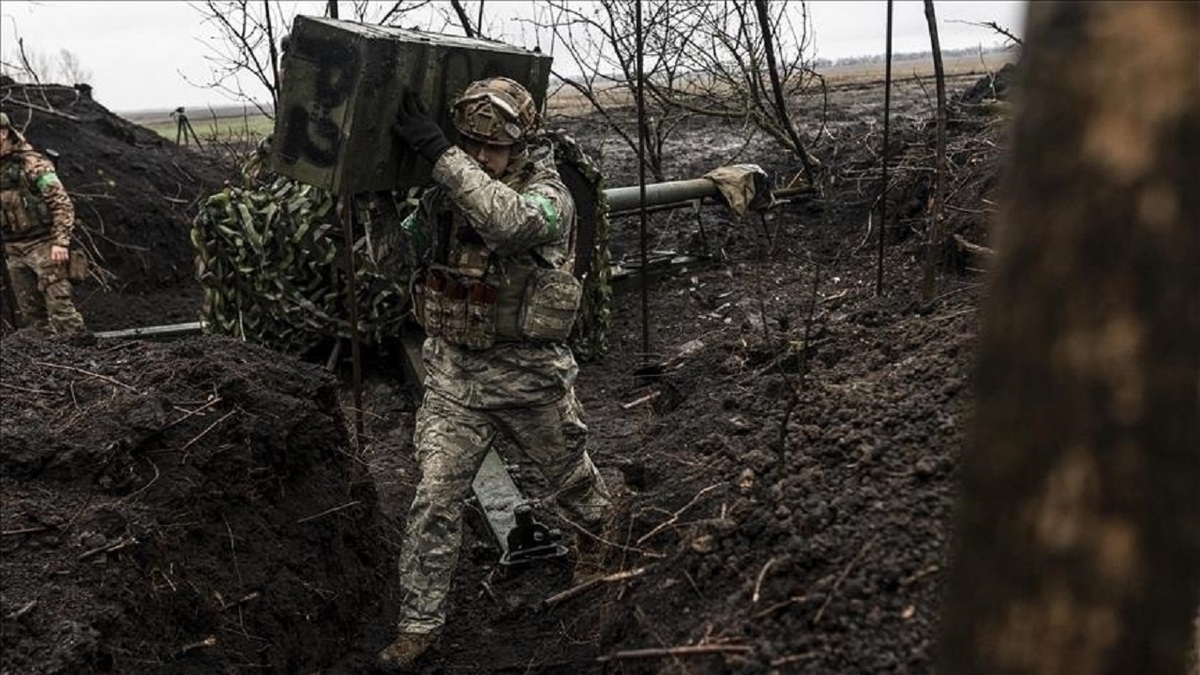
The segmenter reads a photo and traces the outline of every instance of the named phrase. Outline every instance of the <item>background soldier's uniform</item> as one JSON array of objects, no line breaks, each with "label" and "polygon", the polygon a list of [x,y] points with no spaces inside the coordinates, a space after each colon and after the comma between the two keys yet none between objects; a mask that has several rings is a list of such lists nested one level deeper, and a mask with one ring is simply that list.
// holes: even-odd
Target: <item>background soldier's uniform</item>
[{"label": "background soldier's uniform", "polygon": [[51,245],[69,248],[74,224],[74,209],[68,194],[56,175],[54,165],[9,128],[9,139],[0,158],[0,230],[3,236],[8,273],[17,302],[18,327],[33,326],[45,332],[62,333],[83,330],[83,318],[73,305],[71,284],[67,277],[67,263],[51,261]]},{"label": "background soldier's uniform", "polygon": [[[434,164],[434,177],[440,185],[427,192],[418,211],[403,223],[431,276],[444,273],[450,284],[472,297],[484,298],[484,305],[470,304],[465,325],[445,317],[451,313],[433,297],[428,278],[414,289],[419,317],[431,335],[424,344],[423,356],[427,372],[426,393],[416,419],[415,442],[422,475],[409,515],[400,564],[400,580],[406,592],[399,624],[400,633],[430,633],[444,624],[444,605],[460,550],[463,504],[485,455],[498,432],[515,442],[557,491],[554,499],[567,516],[587,527],[601,523],[611,506],[607,490],[587,451],[587,431],[573,387],[578,368],[565,339],[531,340],[513,327],[522,290],[537,270],[568,269],[572,258],[574,203],[557,173],[549,147],[514,155],[504,175],[495,181],[464,151],[451,147]],[[492,313],[493,329],[474,329],[473,317]]]}]

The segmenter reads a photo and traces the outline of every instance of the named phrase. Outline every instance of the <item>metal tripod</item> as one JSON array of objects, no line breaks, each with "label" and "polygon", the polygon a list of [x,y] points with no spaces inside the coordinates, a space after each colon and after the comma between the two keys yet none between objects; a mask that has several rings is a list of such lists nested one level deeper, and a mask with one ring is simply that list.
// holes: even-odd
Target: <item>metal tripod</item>
[{"label": "metal tripod", "polygon": [[181,106],[177,108],[171,113],[171,117],[175,118],[177,122],[177,127],[176,144],[179,145],[181,140],[185,146],[188,145],[188,139],[189,133],[192,140],[194,140],[198,148],[202,146],[201,142],[197,136],[185,112],[185,108]]}]

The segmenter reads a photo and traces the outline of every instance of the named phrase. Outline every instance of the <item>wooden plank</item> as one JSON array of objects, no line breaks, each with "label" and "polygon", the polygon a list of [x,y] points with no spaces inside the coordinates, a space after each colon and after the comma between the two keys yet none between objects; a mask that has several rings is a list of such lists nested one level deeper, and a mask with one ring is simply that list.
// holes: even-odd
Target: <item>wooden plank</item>
[{"label": "wooden plank", "polygon": [[202,322],[187,322],[173,324],[142,327],[109,331],[103,331],[92,333],[96,338],[107,339],[170,339],[202,334]]},{"label": "wooden plank", "polygon": [[502,554],[502,559],[508,555],[508,535],[516,526],[515,508],[526,501],[515,484],[498,454],[493,450],[489,450],[472,483],[472,488]]}]

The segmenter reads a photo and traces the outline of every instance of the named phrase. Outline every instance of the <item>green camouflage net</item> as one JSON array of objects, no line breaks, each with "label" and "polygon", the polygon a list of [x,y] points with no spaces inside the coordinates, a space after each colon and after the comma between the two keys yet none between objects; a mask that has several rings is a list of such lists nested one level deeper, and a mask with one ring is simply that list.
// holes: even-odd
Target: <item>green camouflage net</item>
[{"label": "green camouflage net", "polygon": [[[244,166],[245,187],[228,187],[204,200],[192,226],[191,241],[196,253],[197,277],[205,295],[200,317],[207,331],[234,336],[281,351],[303,355],[334,338],[350,336],[344,233],[335,213],[335,198],[325,190],[262,171],[262,151]],[[407,312],[407,279],[386,272],[369,244],[372,225],[369,212],[356,199],[354,261],[360,336],[365,342],[377,341],[381,336],[398,334]],[[257,182],[266,175],[268,182]]]},{"label": "green camouflage net", "polygon": [[[608,352],[612,322],[611,258],[609,248],[609,234],[608,205],[604,190],[604,180],[597,164],[585,154],[573,138],[561,131],[541,133],[554,144],[556,161],[563,179],[571,190],[576,202],[578,217],[577,273],[582,261],[582,267],[583,292],[580,312],[570,341],[577,358],[584,361],[597,358]],[[590,260],[583,261],[585,251],[590,251]]]},{"label": "green camouflage net", "polygon": [[[267,154],[265,142],[244,166],[242,186],[230,186],[204,200],[192,226],[191,242],[195,250],[197,277],[205,295],[200,317],[206,331],[228,335],[304,357],[337,338],[350,338],[348,279],[343,228],[335,212],[335,197],[325,190],[265,171],[263,161]],[[416,328],[410,319],[408,286],[412,273],[398,228],[399,217],[382,217],[371,196],[359,195],[354,202],[355,239],[353,251],[359,335],[365,344],[378,344],[387,337],[398,336],[405,325]],[[572,340],[573,349],[581,360],[598,357],[607,351],[611,319],[607,210],[598,169],[568,136],[549,134],[571,190],[594,217],[580,216],[581,230],[588,229],[592,240],[581,311]]]}]

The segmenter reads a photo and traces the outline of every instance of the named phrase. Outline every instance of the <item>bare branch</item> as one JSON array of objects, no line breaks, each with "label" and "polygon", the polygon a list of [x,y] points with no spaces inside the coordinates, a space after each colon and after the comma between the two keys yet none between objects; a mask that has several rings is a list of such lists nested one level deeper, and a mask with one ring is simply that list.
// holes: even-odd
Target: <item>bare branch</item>
[{"label": "bare branch", "polygon": [[951,23],[960,23],[968,25],[990,29],[996,33],[1006,38],[1009,42],[1018,46],[1023,46],[1023,40],[1012,32],[1007,27],[999,25],[996,21],[978,22],[974,22],[959,20],[950,20]]},{"label": "bare branch", "polygon": [[475,37],[476,34],[472,27],[471,22],[462,4],[461,0],[451,0],[450,3],[459,20],[461,28],[462,28],[466,37]]}]

